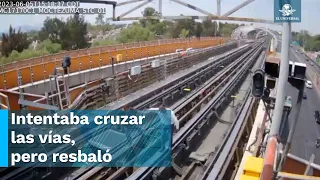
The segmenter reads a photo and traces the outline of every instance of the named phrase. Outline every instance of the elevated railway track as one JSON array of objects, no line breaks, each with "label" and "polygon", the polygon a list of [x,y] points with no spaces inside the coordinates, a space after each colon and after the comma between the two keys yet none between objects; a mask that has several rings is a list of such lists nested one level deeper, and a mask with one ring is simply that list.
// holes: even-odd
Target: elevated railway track
[{"label": "elevated railway track", "polygon": [[[231,100],[232,92],[236,90],[242,84],[239,82],[243,82],[243,78],[248,74],[248,70],[253,64],[262,51],[263,42],[256,47],[240,58],[243,62],[244,60],[241,70],[231,76],[232,72],[230,75],[231,79],[225,79],[225,81],[220,82],[219,86],[213,89],[212,93],[215,92],[215,95],[208,98],[211,94],[207,94],[207,98],[208,102],[192,117],[188,121],[181,129],[178,133],[174,135],[172,150],[173,148],[173,163],[181,167],[186,166],[188,162],[185,162],[185,157],[189,155],[192,151],[197,148],[198,144],[205,135],[212,127],[219,118],[216,113],[221,113],[226,107]],[[148,179],[152,177],[174,178],[178,176],[186,178],[185,172],[178,170],[182,168],[173,167],[173,169],[169,168],[141,168],[135,171],[128,179]],[[192,170],[192,165],[187,169]],[[186,174],[190,174],[188,170]],[[202,104],[201,100],[199,104]]]},{"label": "elevated railway track", "polygon": [[[215,124],[209,121],[214,119],[216,121],[216,113],[211,110],[209,114],[205,114],[206,121],[198,121],[201,125],[190,124],[188,120],[192,121],[193,117],[203,113],[201,108],[201,105],[208,105],[212,99],[217,100],[214,102],[222,104],[214,104],[221,108],[214,111],[222,111],[224,107],[220,107],[220,105],[226,105],[226,101],[231,99],[227,97],[234,91],[236,86],[239,88],[239,83],[248,72],[248,68],[252,65],[254,61],[260,54],[262,50],[261,41],[258,47],[250,48],[246,46],[242,49],[240,51],[248,48],[253,50],[246,53],[242,52],[242,56],[235,57],[231,58],[233,54],[223,59],[225,63],[228,63],[228,59],[230,64],[220,70],[217,74],[212,76],[201,85],[200,84],[190,93],[182,94],[181,84],[183,88],[183,83],[175,86],[175,90],[179,89],[181,93],[180,97],[185,96],[183,99],[176,98],[170,106],[178,115],[184,109],[184,117],[179,117],[179,121],[182,128],[174,137],[173,150],[174,150],[173,159],[175,159],[173,165],[176,173],[184,179],[187,177],[190,172],[183,174],[176,161],[181,161],[181,154],[185,155],[184,148],[188,149],[196,142],[190,142],[193,138],[189,135],[197,136],[194,131],[199,131],[202,129],[200,134],[205,134],[205,129],[208,130],[211,125]],[[131,176],[127,176],[133,172],[133,168],[113,168],[97,167],[93,168],[80,169],[64,179],[117,179],[127,177],[130,179],[147,179],[152,176],[159,176],[167,178],[171,178],[166,176],[172,173],[165,172],[169,170],[165,168],[158,169],[157,173],[148,168],[141,168],[135,171]],[[153,98],[143,100],[143,103],[134,104],[130,104],[132,108],[141,109],[149,108],[150,103],[149,99],[156,99],[161,102],[161,99]],[[158,96],[163,96],[163,94],[172,95],[172,89],[168,89]],[[182,141],[189,141],[184,146],[180,146]],[[137,177],[137,173],[142,171],[146,173],[141,173],[142,176]],[[243,66],[240,71],[240,72],[235,69],[239,66]],[[197,76],[191,76],[190,79],[197,80]],[[206,70],[203,70],[198,73],[201,75]],[[182,102],[187,99],[189,103]],[[231,63],[230,61],[235,59],[237,59]],[[203,102],[205,101],[209,102],[207,104]],[[218,98],[214,95],[221,96]],[[225,87],[226,84],[228,88]]]},{"label": "elevated railway track", "polygon": [[[242,79],[239,77],[245,77],[244,75],[248,73],[248,68],[252,66],[255,58],[257,58],[263,49],[264,43],[259,41],[253,44],[244,46],[232,51],[231,53],[213,61],[207,68],[204,68],[191,76],[188,76],[182,80],[173,88],[162,92],[154,101],[152,97],[144,97],[143,103],[131,103],[129,107],[140,109],[144,109],[163,101],[170,96],[172,98],[167,105],[168,105],[178,114],[182,127],[180,131],[175,134],[173,147],[174,153],[174,159],[179,159],[178,157],[185,153],[181,145],[184,144],[187,139],[191,140],[189,135],[195,136],[194,130],[199,131],[203,127],[209,127],[209,119],[202,122],[198,118],[211,117],[215,119],[216,114],[212,110],[208,110],[214,106],[215,106],[216,112],[221,110],[224,108],[219,108],[221,104],[225,106],[227,104],[223,101],[231,101],[228,97],[234,90]],[[114,179],[126,177],[130,175],[135,176],[145,168],[141,168],[135,171],[131,168],[84,168],[86,169],[70,170],[74,172],[67,176],[63,175],[59,176],[69,179],[94,179],[107,179]],[[53,169],[50,173],[44,173],[47,171],[32,167],[28,169],[23,169],[21,168],[12,172],[4,177],[8,179],[25,179],[25,177],[35,177],[34,174],[39,174],[35,176],[39,178],[46,176],[49,177],[55,176],[59,172],[58,168]],[[185,87],[191,89],[190,92],[184,91]],[[173,164],[177,167],[182,164],[176,162]],[[143,172],[154,172],[152,168]],[[159,175],[166,171],[168,169],[163,169]],[[240,72],[238,71],[238,67],[242,67]],[[203,106],[205,106],[206,111],[203,111]],[[142,173],[143,177],[148,174]],[[122,108],[124,107],[118,107],[115,109]],[[176,93],[177,89],[180,93]]]}]

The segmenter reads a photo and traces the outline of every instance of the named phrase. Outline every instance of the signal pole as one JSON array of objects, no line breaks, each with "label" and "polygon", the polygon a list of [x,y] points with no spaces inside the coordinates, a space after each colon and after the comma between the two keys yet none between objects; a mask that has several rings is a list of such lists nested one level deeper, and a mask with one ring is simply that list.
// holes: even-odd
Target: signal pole
[{"label": "signal pole", "polygon": [[286,94],[288,77],[289,63],[289,50],[290,30],[290,22],[284,22],[283,25],[282,39],[281,56],[281,63],[278,82],[276,98],[274,110],[273,122],[271,128],[270,132],[270,136],[275,136],[279,134],[279,131],[284,107],[284,103]]}]

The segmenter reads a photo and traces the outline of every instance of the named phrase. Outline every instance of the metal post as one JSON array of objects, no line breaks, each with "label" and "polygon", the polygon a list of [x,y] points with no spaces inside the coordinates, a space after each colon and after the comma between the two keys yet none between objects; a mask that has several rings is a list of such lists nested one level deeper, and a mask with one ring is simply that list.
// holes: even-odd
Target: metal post
[{"label": "metal post", "polygon": [[159,0],[159,12],[161,18],[162,15],[162,0]]},{"label": "metal post", "polygon": [[293,43],[292,42],[292,32],[291,34],[292,30],[291,31],[292,28],[291,23],[289,23],[289,33],[290,31],[289,38],[289,44]]},{"label": "metal post", "polygon": [[[221,14],[221,0],[217,0],[217,16],[220,16]],[[219,21],[216,21],[216,27],[215,36],[216,36],[219,29]]]},{"label": "metal post", "polygon": [[115,75],[114,62],[114,57],[111,58],[112,74],[114,76]]},{"label": "metal post", "polygon": [[116,5],[113,5],[113,20],[115,20],[116,16],[116,11],[115,13],[116,9]]},{"label": "metal post", "polygon": [[302,80],[295,80],[297,81],[301,81],[296,83],[299,83],[299,91],[297,103],[297,109],[294,120],[293,121],[290,127],[290,129],[287,141],[282,155],[280,163],[279,162],[278,172],[281,172],[285,161],[290,148],[291,148],[291,143],[293,138],[293,134],[294,134],[297,122],[299,118],[299,115],[303,98],[304,86],[304,81]]},{"label": "metal post", "polygon": [[221,14],[221,0],[217,0],[217,16],[220,16]]},{"label": "metal post", "polygon": [[287,87],[288,74],[289,66],[289,32],[289,24],[290,23],[287,22],[283,23],[282,41],[281,54],[281,63],[279,75],[279,81],[277,89],[278,89],[276,96],[276,99],[274,111],[273,121],[270,132],[270,136],[275,136],[279,134],[279,132],[284,105]]}]

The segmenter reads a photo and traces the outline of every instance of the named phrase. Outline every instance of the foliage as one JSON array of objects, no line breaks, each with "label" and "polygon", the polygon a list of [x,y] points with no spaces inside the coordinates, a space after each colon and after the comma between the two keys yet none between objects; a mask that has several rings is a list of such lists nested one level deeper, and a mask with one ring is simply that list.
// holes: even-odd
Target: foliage
[{"label": "foliage", "polygon": [[75,14],[73,17],[69,17],[65,23],[62,19],[54,18],[49,18],[49,17],[44,21],[44,25],[40,32],[39,31],[39,36],[41,41],[48,39],[53,43],[57,43],[61,44],[61,48],[64,50],[78,49],[87,47],[88,45],[86,37],[87,31],[87,24],[84,19],[84,16],[80,16],[79,14]]},{"label": "foliage", "polygon": [[113,40],[109,39],[105,39],[103,40],[95,40],[92,45],[92,47],[101,46],[112,45],[117,43]]},{"label": "foliage", "polygon": [[33,41],[40,40],[39,33],[39,32],[35,30],[30,30],[32,31],[27,32],[27,37],[28,39]]},{"label": "foliage", "polygon": [[49,52],[45,50],[41,49],[42,50],[24,49],[20,54],[19,52],[15,50],[11,52],[11,54],[7,57],[1,57],[0,59],[0,63],[8,63],[16,61],[21,60],[29,59],[35,57],[40,57],[40,56],[49,54]]},{"label": "foliage", "polygon": [[51,18],[47,17],[39,33],[39,37],[41,41],[43,41],[47,39],[49,39],[54,43],[62,43],[62,39],[65,29],[66,31],[66,27],[65,21],[64,23],[62,19],[55,18]]},{"label": "foliage", "polygon": [[2,33],[1,51],[2,55],[8,57],[10,53],[14,50],[18,51],[16,52],[22,52],[25,48],[26,50],[31,42],[27,39],[27,34],[22,32],[20,29],[16,32],[16,30],[10,25],[8,34],[4,33]]},{"label": "foliage", "polygon": [[305,30],[301,30],[300,32],[292,32],[292,41],[296,41],[307,51],[320,51],[320,35],[316,35],[312,36],[309,32]]},{"label": "foliage", "polygon": [[212,22],[212,20],[208,19],[207,19],[202,22],[204,30],[203,32],[203,36],[212,36],[216,35],[216,26],[217,26],[216,22]]},{"label": "foliage", "polygon": [[182,30],[179,36],[180,38],[184,38],[188,37],[189,33],[189,30],[183,29]]},{"label": "foliage", "polygon": [[96,26],[94,26],[90,25],[90,28],[94,29],[96,31],[108,31],[112,29],[112,26],[110,24],[108,19],[104,20],[104,15],[102,14],[98,14],[96,18],[96,23],[95,21]]},{"label": "foliage", "polygon": [[104,17],[104,15],[102,14],[98,14],[96,18],[96,23],[95,21],[96,25],[100,25],[101,26],[105,24]]},{"label": "foliage", "polygon": [[[62,50],[69,50],[85,48],[89,46],[88,41],[87,32],[92,32],[92,37],[97,36],[97,33],[104,33],[109,30],[124,27],[124,25],[111,25],[108,20],[101,14],[96,17],[95,25],[89,24],[85,21],[84,17],[77,14],[64,20],[56,18],[47,18],[44,22],[42,29],[38,32],[28,32],[27,36],[21,34],[21,35],[14,36],[21,40],[14,42],[19,42],[19,49],[15,45],[17,51],[8,51],[10,50],[8,41],[4,41],[1,50],[9,58],[1,58],[2,62],[6,62],[23,59],[52,53],[56,53]],[[155,37],[160,38],[177,38],[209,36],[230,36],[233,30],[239,26],[238,24],[219,23],[219,31],[217,31],[217,22],[208,19],[201,22],[196,22],[191,19],[183,19],[172,21],[161,21],[158,19],[149,18],[149,19],[140,20],[138,23],[134,23],[127,28],[122,30],[117,38],[113,39],[94,40],[91,46],[97,46],[110,45],[118,43],[124,43],[138,41],[144,41],[153,40]],[[31,40],[39,40],[41,41],[36,50],[30,49],[23,50],[31,43],[24,44],[27,46],[22,46],[27,37]],[[145,17],[158,17],[159,13],[153,8],[147,6],[141,14]],[[320,38],[319,36],[317,41],[311,41],[305,44],[311,48],[319,47]],[[11,42],[16,38],[10,38]]]},{"label": "foliage", "polygon": [[201,23],[196,23],[196,28],[195,33],[196,37],[199,37],[197,38],[201,37],[201,36],[203,32],[203,27]]},{"label": "foliage", "polygon": [[219,31],[221,36],[224,37],[230,37],[234,29],[235,29],[240,26],[237,24],[232,24],[225,22],[227,23],[219,23]]},{"label": "foliage", "polygon": [[154,38],[154,34],[147,28],[142,27],[140,24],[134,23],[130,28],[122,30],[119,37],[117,39],[118,42],[123,43],[131,42],[146,41],[153,40]]},{"label": "foliage", "polygon": [[69,32],[65,34],[64,38],[63,39],[62,48],[66,50],[71,50],[80,49],[88,47],[88,44],[86,36],[87,34],[87,23],[86,23],[83,15],[76,14],[72,17],[69,17],[66,22],[66,26]]},{"label": "foliage", "polygon": [[57,53],[61,51],[61,45],[57,43],[52,43],[51,40],[48,39],[42,42],[37,46],[37,50],[44,50],[51,54]]},{"label": "foliage", "polygon": [[[146,7],[142,13],[143,17],[158,16],[159,14],[155,9],[151,7],[147,7],[147,9]],[[160,22],[158,19],[142,19],[144,20],[140,20],[140,25],[141,23],[142,27],[147,27],[149,25],[154,25]]]}]

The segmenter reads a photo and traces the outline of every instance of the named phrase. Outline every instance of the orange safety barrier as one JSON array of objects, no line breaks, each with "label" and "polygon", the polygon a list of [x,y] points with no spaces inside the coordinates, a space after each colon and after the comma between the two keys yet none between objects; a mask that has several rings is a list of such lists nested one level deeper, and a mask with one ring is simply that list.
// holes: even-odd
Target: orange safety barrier
[{"label": "orange safety barrier", "polygon": [[[19,92],[14,91],[0,90],[0,94],[1,93],[5,94],[8,98],[9,100],[9,106],[10,110],[19,110],[21,109],[19,104],[18,103],[20,94],[19,93]],[[24,93],[23,96],[24,96],[24,100],[31,101],[35,101],[40,99],[44,99],[38,102],[39,103],[46,104],[46,99],[45,101],[44,96],[38,95],[36,95]],[[28,110],[41,110],[41,108],[33,107],[29,106],[31,107],[28,107]],[[5,102],[3,102],[1,103],[7,106],[8,106],[8,104]]]},{"label": "orange safety barrier", "polygon": [[[70,71],[71,73],[87,69],[94,68],[111,64],[111,57],[115,57],[118,53],[123,55],[123,61],[131,60],[151,56],[155,56],[161,54],[175,52],[176,49],[183,48],[185,49],[189,47],[198,48],[202,48],[210,46],[214,46],[225,42],[225,40],[221,38],[203,38],[201,39],[188,39],[170,40],[151,42],[136,43],[138,46],[130,44],[128,49],[127,46],[123,45],[113,47],[99,48],[95,48],[83,50],[67,52],[69,54],[63,53],[56,55],[49,56],[31,60],[27,60],[15,63],[15,67],[11,64],[7,65],[3,68],[7,71],[3,71],[0,75],[0,89],[7,89],[19,86],[18,85],[18,75],[21,74],[22,78],[22,84],[30,83],[46,79],[52,74],[56,66],[61,66],[61,59],[63,56],[71,54],[73,59]],[[9,71],[8,67],[12,68]]]},{"label": "orange safety barrier", "polygon": [[[76,50],[70,51],[66,51],[59,53],[50,55],[46,55],[41,57],[33,58],[21,61],[6,64],[2,67],[5,72],[14,68],[20,68],[25,66],[29,66],[31,64],[37,64],[45,62],[55,61],[55,59],[60,59],[68,55],[73,57],[79,55],[81,56],[91,54],[95,54],[101,52],[108,51],[112,51],[118,49],[131,48],[136,47],[147,46],[163,44],[175,43],[189,41],[194,41],[198,39],[192,38],[188,39],[168,39],[152,41],[142,42],[137,42],[122,44],[112,45],[106,46],[94,47],[86,49]],[[204,38],[200,38],[203,40],[214,39],[211,37],[202,37]]]}]

